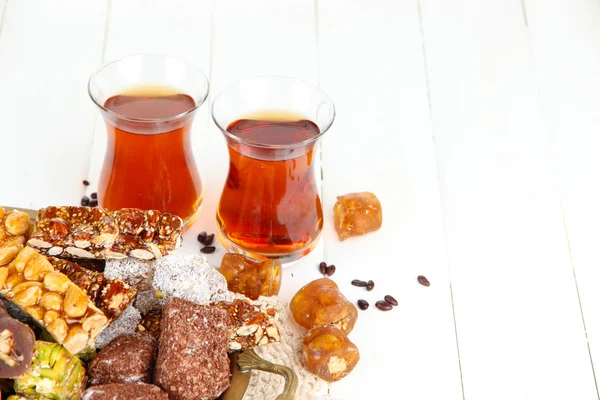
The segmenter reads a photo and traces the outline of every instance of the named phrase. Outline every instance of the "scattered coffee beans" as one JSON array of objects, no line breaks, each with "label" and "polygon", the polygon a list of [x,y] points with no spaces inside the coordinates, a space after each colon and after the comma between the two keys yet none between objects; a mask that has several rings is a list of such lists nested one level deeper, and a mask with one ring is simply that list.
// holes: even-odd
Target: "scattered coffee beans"
[{"label": "scattered coffee beans", "polygon": [[398,303],[396,299],[390,295],[386,295],[384,298],[385,301],[393,306],[398,306]]},{"label": "scattered coffee beans", "polygon": [[331,265],[326,268],[325,273],[327,276],[331,276],[335,273],[336,269],[335,265]]},{"label": "scattered coffee beans", "polygon": [[369,304],[366,300],[362,299],[359,299],[357,302],[358,307],[362,310],[364,310],[368,309],[369,305]]},{"label": "scattered coffee beans", "polygon": [[207,236],[207,232],[203,231],[199,233],[197,239],[200,243],[204,243],[204,240],[205,242]]},{"label": "scattered coffee beans", "polygon": [[81,206],[85,206],[83,207],[89,206],[90,202],[90,200],[87,196],[83,196],[81,200]]},{"label": "scattered coffee beans", "polygon": [[91,185],[90,184],[88,180],[83,180],[83,185],[87,186]]},{"label": "scattered coffee beans", "polygon": [[202,243],[207,246],[212,245],[215,235],[213,234],[209,234],[211,235],[207,235],[205,239]]},{"label": "scattered coffee beans", "polygon": [[326,274],[327,264],[325,262],[321,262],[319,265],[319,269],[322,274],[324,275]]},{"label": "scattered coffee beans", "polygon": [[361,287],[365,287],[367,286],[367,282],[360,280],[355,279],[350,283],[354,286]]},{"label": "scattered coffee beans", "polygon": [[97,207],[98,205],[98,201],[97,199],[93,199],[89,201],[89,206],[92,207]]},{"label": "scattered coffee beans", "polygon": [[200,249],[201,252],[207,254],[213,253],[216,249],[215,246],[206,246]]},{"label": "scattered coffee beans", "polygon": [[429,287],[430,285],[430,283],[426,277],[422,275],[419,275],[418,278],[417,277],[419,283],[424,286]]},{"label": "scattered coffee beans", "polygon": [[393,308],[392,305],[385,301],[381,301],[377,301],[376,304],[375,304],[377,308],[383,311],[388,311],[392,309]]},{"label": "scattered coffee beans", "polygon": [[94,193],[91,193],[90,197],[92,198],[90,199],[97,199],[97,192],[92,192]]},{"label": "scattered coffee beans", "polygon": [[375,285],[373,281],[371,280],[369,280],[366,285],[366,289],[369,291],[373,290],[373,289]]}]

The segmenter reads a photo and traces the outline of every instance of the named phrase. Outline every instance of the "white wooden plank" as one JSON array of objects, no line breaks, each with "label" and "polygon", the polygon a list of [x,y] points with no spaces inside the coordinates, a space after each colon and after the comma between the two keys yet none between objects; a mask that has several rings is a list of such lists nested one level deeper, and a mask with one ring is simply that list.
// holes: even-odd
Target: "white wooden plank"
[{"label": "white wooden plank", "polygon": [[0,0],[0,35],[2,30],[2,25],[4,13],[7,4],[7,0]]},{"label": "white wooden plank", "polygon": [[600,122],[600,38],[600,3],[593,1],[563,2],[554,0],[542,1],[529,0],[525,3],[544,112],[551,136],[562,197],[566,224],[592,358],[597,372],[600,367],[600,277],[598,244],[600,240],[600,184],[600,138],[596,132]]},{"label": "white wooden plank", "polygon": [[3,187],[0,191],[0,203],[17,206],[35,208],[53,204],[77,204],[83,192],[82,180],[86,171],[93,125],[94,111],[86,91],[87,79],[101,57],[106,15],[106,1],[96,1],[89,4],[74,0],[47,1],[21,0],[7,3],[0,36],[0,56],[3,61],[0,65],[0,107],[3,111],[0,126],[3,165],[13,169],[2,177]]},{"label": "white wooden plank", "polygon": [[565,234],[558,192],[551,161],[547,132],[541,109],[522,6],[519,0],[498,2],[423,0],[424,32],[434,120],[435,139],[440,171],[444,211],[465,395],[466,399],[593,399],[597,397]]},{"label": "white wooden plank", "polygon": [[[211,68],[211,99],[228,85],[246,77],[272,74],[290,76],[315,83],[317,79],[317,69],[314,9],[312,2],[298,0],[282,2],[270,0],[252,1],[237,0],[216,3],[214,22],[213,62]],[[215,212],[228,169],[228,156],[225,140],[211,120],[209,132],[203,140],[203,152],[200,157],[202,168],[210,173],[206,180],[207,189],[203,212],[199,221],[202,226],[215,227]],[[320,277],[317,266],[323,259],[323,250],[322,243],[329,238],[323,237],[321,243],[306,257],[297,264],[285,269],[280,296],[287,300],[302,286],[311,280]]]},{"label": "white wooden plank", "polygon": [[[360,311],[357,325],[349,337],[361,350],[361,361],[348,377],[332,385],[331,392],[336,399],[463,399],[454,325],[435,156],[424,66],[417,2],[380,1],[376,7],[367,2],[353,2],[351,8],[346,1],[319,1],[318,17],[322,86],[332,97],[337,107],[337,117],[331,130],[323,140],[323,154],[326,231],[326,257],[339,267],[335,277],[343,292],[354,302],[361,298],[367,299],[372,306],[366,311]],[[383,209],[383,226],[379,232],[339,242],[333,228],[333,206],[338,195],[359,191],[372,191],[380,198]],[[387,314],[375,308],[375,303],[387,294],[392,294],[401,304]],[[377,285],[372,292],[351,286],[350,280],[357,279],[373,279]],[[421,274],[427,276],[433,284],[428,288],[418,285],[416,278]]]}]

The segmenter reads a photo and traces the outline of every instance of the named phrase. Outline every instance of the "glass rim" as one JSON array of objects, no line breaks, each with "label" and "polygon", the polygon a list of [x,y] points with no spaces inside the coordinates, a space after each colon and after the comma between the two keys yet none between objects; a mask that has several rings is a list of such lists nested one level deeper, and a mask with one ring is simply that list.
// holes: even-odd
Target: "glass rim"
[{"label": "glass rim", "polygon": [[[210,91],[210,83],[204,71],[187,60],[173,56],[155,53],[137,53],[120,57],[104,64],[93,73],[89,78],[87,87],[89,96],[96,106],[101,109],[105,113],[118,119],[134,122],[149,123],[164,123],[174,121],[182,118],[196,111],[207,99]],[[206,85],[206,89],[204,94],[196,103],[194,107],[181,113],[166,117],[156,118],[140,118],[128,116],[111,110],[105,107],[104,104],[99,103],[95,96],[92,93],[92,83],[98,74],[114,64],[133,58],[140,58],[142,57],[155,57],[177,61],[193,68],[201,75]]]},{"label": "glass rim", "polygon": [[[211,102],[211,115],[212,119],[215,124],[223,134],[239,143],[249,146],[270,149],[286,149],[305,146],[316,141],[327,132],[332,125],[336,117],[336,111],[334,103],[328,94],[317,85],[304,80],[293,77],[282,75],[260,75],[241,79],[229,84],[218,93]],[[267,144],[242,138],[231,133],[216,120],[214,104],[227,92],[237,86],[239,86],[244,82],[255,80],[270,80],[272,79],[280,79],[290,81],[294,81],[311,87],[319,92],[331,107],[333,112],[330,119],[325,126],[323,130],[319,129],[319,134],[308,139],[292,144]]]}]

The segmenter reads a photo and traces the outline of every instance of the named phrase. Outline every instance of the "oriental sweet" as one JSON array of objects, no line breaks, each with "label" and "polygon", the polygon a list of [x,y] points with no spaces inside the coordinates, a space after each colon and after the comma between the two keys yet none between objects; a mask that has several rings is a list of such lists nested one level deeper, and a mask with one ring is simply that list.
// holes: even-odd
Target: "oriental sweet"
[{"label": "oriental sweet", "polygon": [[180,246],[183,223],[181,219],[174,215],[153,210],[125,209],[114,211],[95,208],[62,206],[64,207],[50,207],[39,210],[35,229],[27,243],[45,255],[73,258],[96,259],[122,259],[130,257],[142,260],[151,260],[161,258]]},{"label": "oriental sweet", "polygon": [[135,333],[133,334],[121,335],[106,345],[90,363],[88,368],[89,382],[90,385],[96,385],[114,383],[131,383],[136,382],[151,383],[154,364],[156,359],[157,345],[156,339],[148,334]]},{"label": "oriental sweet", "polygon": [[0,301],[0,378],[14,378],[23,374],[30,367],[35,345],[35,336],[30,327],[11,317],[4,306],[4,303]]},{"label": "oriental sweet", "polygon": [[0,205],[0,266],[5,265],[12,261],[23,247],[28,238],[31,233],[33,227],[28,214],[18,211],[7,211]]},{"label": "oriental sweet", "polygon": [[357,319],[358,313],[356,307],[340,292],[336,283],[328,278],[322,278],[311,282],[303,287],[295,294],[290,303],[290,309],[295,320],[298,324],[307,329],[320,325],[329,324],[334,325],[347,334],[351,332]]},{"label": "oriental sweet", "polygon": [[84,391],[79,400],[169,400],[168,394],[155,385],[140,383],[113,383],[103,385],[93,386]]},{"label": "oriental sweet", "polygon": [[26,373],[15,380],[14,388],[16,393],[30,399],[76,400],[85,387],[86,381],[85,369],[78,357],[72,355],[64,348],[58,344],[38,340],[35,347],[35,354],[31,367]]},{"label": "oriental sweet", "polygon": [[382,210],[380,202],[373,193],[365,192],[359,193],[352,193],[337,197],[337,201],[334,206],[334,225],[340,240],[344,240],[353,236],[363,235],[367,233],[379,230],[382,224]]},{"label": "oriental sweet", "polygon": [[266,260],[261,262],[253,261],[240,254],[227,253],[223,257],[219,271],[226,279],[230,291],[242,294],[255,301],[260,296],[273,296],[278,294],[280,289],[282,276],[281,269],[281,262],[277,260]]},{"label": "oriental sweet", "polygon": [[320,325],[308,331],[303,341],[303,356],[305,364],[308,370],[326,381],[332,382],[340,380],[351,372],[358,362],[360,357],[358,349],[347,337],[343,332],[333,325]]}]

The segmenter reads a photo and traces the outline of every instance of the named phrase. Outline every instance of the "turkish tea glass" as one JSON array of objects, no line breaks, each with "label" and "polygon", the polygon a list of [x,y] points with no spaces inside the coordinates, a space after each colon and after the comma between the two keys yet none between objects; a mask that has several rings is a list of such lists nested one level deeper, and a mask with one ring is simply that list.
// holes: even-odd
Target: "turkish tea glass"
[{"label": "turkish tea glass", "polygon": [[107,64],[91,76],[88,87],[90,97],[98,107],[105,122],[107,133],[107,146],[98,186],[98,199],[101,206],[110,209],[118,209],[126,207],[164,211],[180,216],[188,227],[196,219],[203,199],[203,191],[200,177],[191,147],[191,127],[195,114],[207,97],[209,88],[208,80],[202,71],[190,63],[177,58],[160,55],[132,55]]},{"label": "turkish tea glass", "polygon": [[212,118],[224,135],[228,146],[230,161],[229,170],[217,210],[217,230],[220,240],[229,251],[243,254],[255,260],[278,259],[285,265],[289,265],[309,253],[318,243],[323,224],[323,214],[320,193],[320,171],[316,170],[319,156],[316,147],[319,140],[331,126],[335,117],[334,102],[319,88],[306,82],[291,78],[278,76],[263,76],[243,80],[228,87],[215,98],[212,107]]}]

